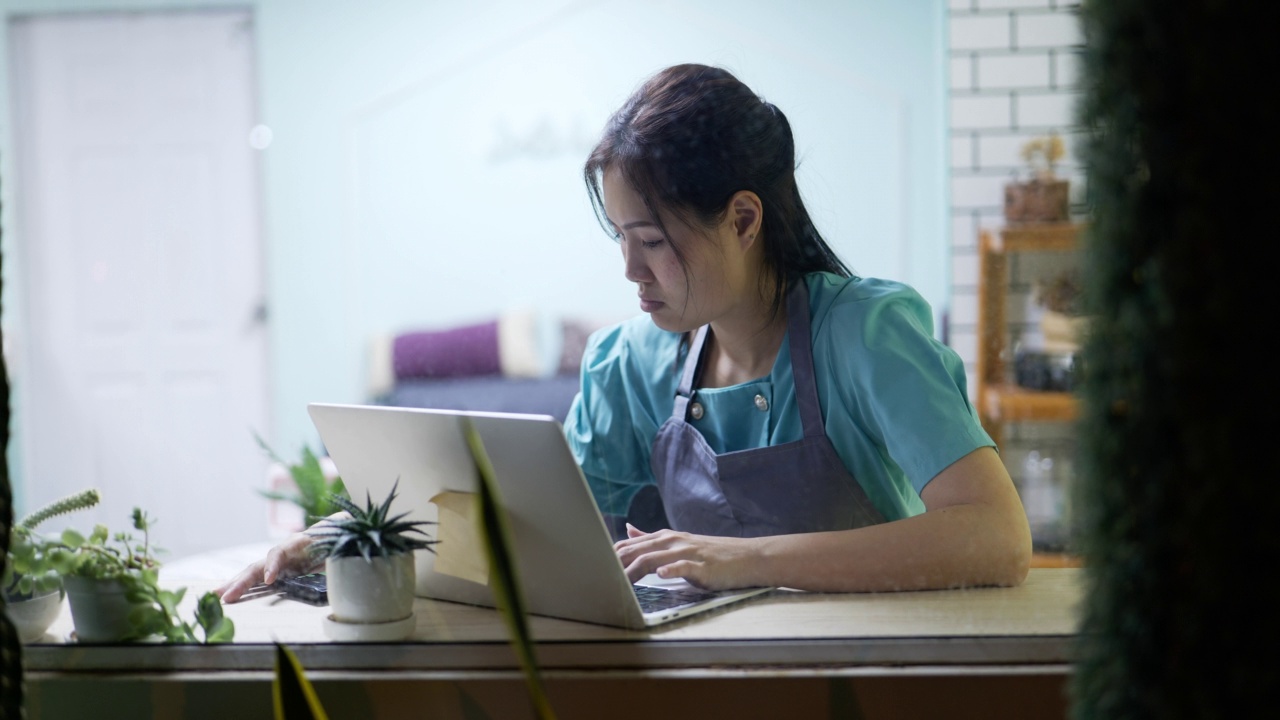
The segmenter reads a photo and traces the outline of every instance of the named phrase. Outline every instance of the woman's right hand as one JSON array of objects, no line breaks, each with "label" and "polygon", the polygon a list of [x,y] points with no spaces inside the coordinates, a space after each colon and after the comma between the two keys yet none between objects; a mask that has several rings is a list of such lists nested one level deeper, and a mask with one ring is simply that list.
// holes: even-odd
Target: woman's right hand
[{"label": "woman's right hand", "polygon": [[289,536],[270,550],[264,559],[252,563],[229,581],[213,591],[220,596],[223,603],[235,603],[250,589],[259,585],[270,585],[282,576],[301,575],[312,571],[317,564],[310,554],[309,549],[315,538],[305,532],[298,532]]}]

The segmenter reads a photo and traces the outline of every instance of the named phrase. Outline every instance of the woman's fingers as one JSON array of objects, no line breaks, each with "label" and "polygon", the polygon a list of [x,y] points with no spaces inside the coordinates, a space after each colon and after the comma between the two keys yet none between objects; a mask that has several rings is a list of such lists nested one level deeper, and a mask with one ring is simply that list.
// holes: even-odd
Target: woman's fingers
[{"label": "woman's fingers", "polygon": [[[670,531],[660,531],[656,533],[645,533],[619,543],[618,553],[629,578],[633,583],[649,573],[656,573],[661,568],[677,561],[699,556],[698,547],[687,534]],[[679,574],[670,574],[663,577],[679,577]]]},{"label": "woman's fingers", "polygon": [[750,539],[703,536],[669,530],[661,530],[653,533],[639,533],[615,544],[615,548],[630,580],[634,583],[651,572],[665,579],[681,578],[694,585],[710,589],[722,589],[749,585],[750,551]]},{"label": "woman's fingers", "polygon": [[654,572],[663,579],[681,578],[693,585],[700,587],[705,587],[701,575],[705,565],[688,560],[678,560],[657,568]]},{"label": "woman's fingers", "polygon": [[260,584],[270,585],[283,575],[305,574],[312,565],[308,550],[313,538],[303,533],[296,533],[270,549],[264,559],[252,563],[227,583],[214,590],[225,604],[238,601],[250,588]]},{"label": "woman's fingers", "polygon": [[281,573],[284,558],[284,554],[279,545],[270,550],[263,564],[263,568],[261,579],[263,583],[269,585],[274,583]]},{"label": "woman's fingers", "polygon": [[259,561],[250,565],[233,578],[230,582],[215,590],[224,603],[235,603],[250,588],[262,582],[263,572],[263,561]]},{"label": "woman's fingers", "polygon": [[668,530],[662,530],[652,533],[645,533],[628,526],[628,538],[615,543],[615,549],[624,565],[628,565],[635,558],[642,554],[664,548],[672,547],[683,539],[684,534]]}]

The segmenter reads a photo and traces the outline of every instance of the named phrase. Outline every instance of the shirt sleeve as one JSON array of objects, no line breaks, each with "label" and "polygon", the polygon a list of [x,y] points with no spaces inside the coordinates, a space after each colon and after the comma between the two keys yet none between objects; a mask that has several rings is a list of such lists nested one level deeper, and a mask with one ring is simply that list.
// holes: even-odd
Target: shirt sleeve
[{"label": "shirt sleeve", "polygon": [[[852,292],[834,302],[821,333],[826,363],[832,370],[834,387],[855,428],[886,457],[879,458],[900,469],[917,493],[943,469],[979,447],[995,445],[982,427],[968,398],[963,363],[954,350],[933,337],[931,311],[925,299],[907,285],[883,282],[882,286]],[[846,457],[846,464],[856,464],[860,461]],[[842,443],[833,438],[839,452]]]},{"label": "shirt sleeve", "polygon": [[596,331],[588,340],[581,367],[581,388],[566,417],[565,430],[570,447],[586,478],[589,487],[602,514],[625,514],[634,496],[642,486],[653,482],[649,464],[649,448],[636,436],[644,434],[634,421],[634,394],[628,392],[626,371],[627,349],[622,326],[614,326]]}]

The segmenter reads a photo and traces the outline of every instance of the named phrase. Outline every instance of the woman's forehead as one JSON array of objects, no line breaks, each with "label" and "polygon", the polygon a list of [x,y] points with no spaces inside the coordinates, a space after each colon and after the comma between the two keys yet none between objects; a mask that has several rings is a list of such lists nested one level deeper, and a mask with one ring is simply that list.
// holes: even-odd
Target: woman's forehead
[{"label": "woman's forehead", "polygon": [[642,195],[623,175],[619,169],[614,167],[605,170],[602,181],[602,194],[608,219],[616,226],[623,230],[644,225],[656,226],[655,219],[645,203]]},{"label": "woman's forehead", "polygon": [[704,230],[691,223],[685,214],[662,205],[650,198],[653,208],[646,204],[646,198],[631,182],[622,171],[613,166],[604,171],[602,181],[602,198],[607,221],[621,231],[650,227],[661,231],[671,239],[671,235],[703,234]]}]

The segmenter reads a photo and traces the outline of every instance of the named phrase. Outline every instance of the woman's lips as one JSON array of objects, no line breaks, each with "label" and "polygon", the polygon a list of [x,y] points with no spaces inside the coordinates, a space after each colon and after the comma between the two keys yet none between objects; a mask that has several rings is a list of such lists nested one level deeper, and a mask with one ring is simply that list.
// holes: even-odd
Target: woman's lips
[{"label": "woman's lips", "polygon": [[661,308],[665,304],[659,301],[640,298],[640,307],[643,312],[649,313],[654,312]]}]

